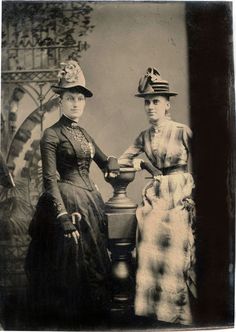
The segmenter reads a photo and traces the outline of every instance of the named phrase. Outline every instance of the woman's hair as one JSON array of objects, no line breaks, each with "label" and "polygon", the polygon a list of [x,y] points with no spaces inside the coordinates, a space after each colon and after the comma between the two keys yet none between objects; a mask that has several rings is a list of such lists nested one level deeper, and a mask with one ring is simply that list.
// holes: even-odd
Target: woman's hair
[{"label": "woman's hair", "polygon": [[170,101],[170,96],[163,94],[162,96],[160,93],[160,96],[165,97],[167,101]]},{"label": "woman's hair", "polygon": [[165,111],[165,115],[166,117],[170,117],[171,116],[171,112],[169,108],[168,110]]},{"label": "woman's hair", "polygon": [[85,97],[84,92],[80,87],[77,86],[75,87],[64,89],[60,89],[62,90],[56,93],[60,96],[60,97],[62,100],[64,93],[68,92],[73,93],[80,93],[84,95]]}]

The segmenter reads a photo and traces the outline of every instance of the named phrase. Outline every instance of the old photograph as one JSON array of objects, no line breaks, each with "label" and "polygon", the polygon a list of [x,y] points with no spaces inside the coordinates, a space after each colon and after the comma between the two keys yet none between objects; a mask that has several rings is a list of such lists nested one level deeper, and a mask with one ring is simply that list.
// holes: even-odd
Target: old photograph
[{"label": "old photograph", "polygon": [[235,221],[235,101],[233,47],[233,20],[232,1],[218,1],[14,1],[2,1],[0,175],[0,330],[72,331],[147,330],[184,330],[230,328],[234,327]]}]

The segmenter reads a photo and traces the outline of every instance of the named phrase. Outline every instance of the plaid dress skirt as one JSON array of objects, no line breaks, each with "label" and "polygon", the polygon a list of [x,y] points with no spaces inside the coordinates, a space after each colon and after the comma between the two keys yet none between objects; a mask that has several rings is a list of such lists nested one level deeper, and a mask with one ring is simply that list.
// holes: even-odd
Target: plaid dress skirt
[{"label": "plaid dress skirt", "polygon": [[158,180],[153,180],[144,188],[143,195],[143,203],[137,210],[137,216],[139,228],[138,251],[138,266],[136,280],[135,313],[141,316],[155,316],[158,320],[173,323],[179,323],[188,325],[192,323],[192,317],[189,298],[190,292],[196,297],[194,265],[195,261],[194,232],[193,234],[194,206],[191,195],[194,184],[191,174],[187,173],[174,173],[174,174],[163,176],[159,176]]}]

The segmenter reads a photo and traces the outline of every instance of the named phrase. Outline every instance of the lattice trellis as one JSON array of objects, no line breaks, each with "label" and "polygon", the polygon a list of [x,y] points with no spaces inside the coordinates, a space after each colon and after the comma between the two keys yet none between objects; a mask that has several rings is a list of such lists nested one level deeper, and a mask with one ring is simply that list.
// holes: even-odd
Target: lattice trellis
[{"label": "lattice trellis", "polygon": [[3,71],[2,74],[2,82],[5,83],[14,83],[18,84],[22,83],[22,84],[31,82],[38,83],[47,82],[51,83],[57,81],[57,70],[39,70],[25,71],[21,70],[23,71]]},{"label": "lattice trellis", "polygon": [[12,139],[14,138],[15,124],[17,117],[17,110],[21,98],[26,92],[36,103],[36,109],[39,107],[43,116],[43,105],[50,97],[47,91],[43,91],[44,86],[57,81],[57,70],[61,61],[67,58],[72,58],[77,59],[81,57],[81,52],[86,51],[89,46],[85,38],[93,29],[90,16],[92,8],[87,2],[9,2],[2,3],[2,86],[6,97],[4,98],[9,100],[9,106],[3,107],[7,112],[1,114],[2,126],[1,134],[2,142],[8,142],[2,148],[6,155]]},{"label": "lattice trellis", "polygon": [[92,31],[94,27],[90,21],[90,14],[93,8],[85,2],[39,2],[34,3],[26,2],[3,2],[2,9],[3,14],[2,35],[2,66],[3,70],[11,70],[15,71],[24,70],[32,70],[53,68],[57,68],[61,60],[70,57],[80,58],[82,51],[86,51],[89,46],[86,40],[84,40],[88,33]]}]

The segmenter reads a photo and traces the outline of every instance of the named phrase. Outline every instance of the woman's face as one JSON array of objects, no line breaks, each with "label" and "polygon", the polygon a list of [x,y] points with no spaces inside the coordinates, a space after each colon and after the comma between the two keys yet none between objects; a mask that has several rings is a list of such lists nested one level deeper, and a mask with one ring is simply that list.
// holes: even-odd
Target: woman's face
[{"label": "woman's face", "polygon": [[85,104],[85,97],[82,93],[76,92],[65,92],[61,98],[62,111],[66,116],[75,121],[78,121],[79,119],[82,115],[84,110]]},{"label": "woman's face", "polygon": [[168,111],[170,107],[170,104],[167,98],[163,96],[157,96],[159,95],[155,96],[147,96],[144,101],[145,109],[147,115],[150,121],[158,121],[165,117],[167,109]]}]

